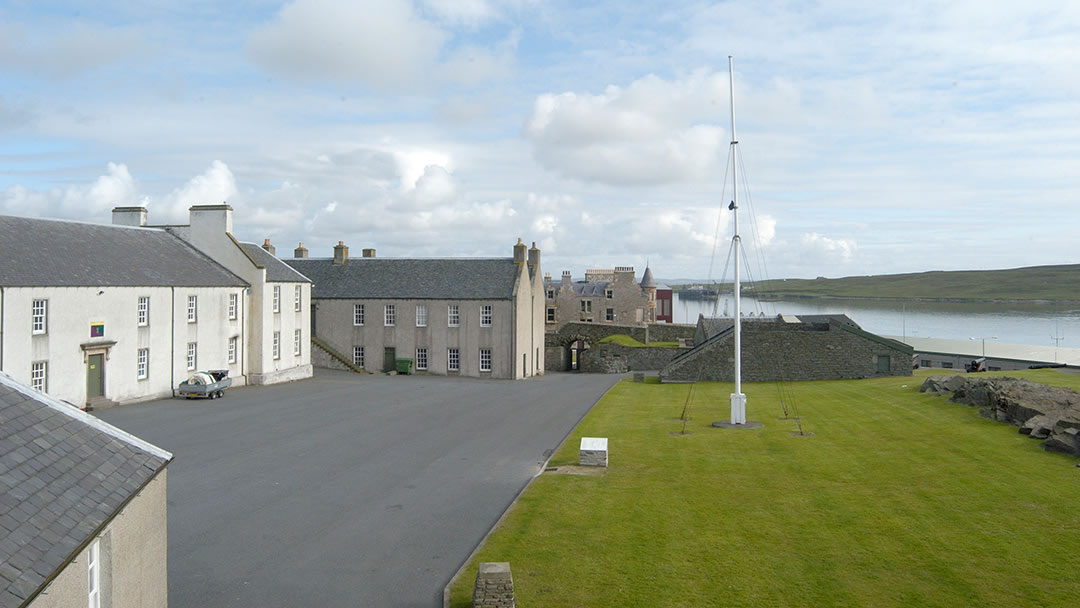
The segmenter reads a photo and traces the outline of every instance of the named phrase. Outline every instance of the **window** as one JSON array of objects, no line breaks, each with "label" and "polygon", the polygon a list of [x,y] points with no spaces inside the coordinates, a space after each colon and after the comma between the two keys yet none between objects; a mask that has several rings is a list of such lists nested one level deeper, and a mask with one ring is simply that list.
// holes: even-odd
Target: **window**
[{"label": "window", "polygon": [[273,332],[272,351],[272,358],[276,360],[280,358],[280,331]]},{"label": "window", "polygon": [[88,608],[100,608],[101,604],[100,571],[100,543],[99,539],[95,539],[89,548],[87,565],[88,571]]},{"label": "window", "polygon": [[149,349],[145,348],[137,349],[137,379],[146,379],[148,376]]},{"label": "window", "polygon": [[193,323],[197,321],[197,295],[189,295],[187,299],[187,320],[189,323]]},{"label": "window", "polygon": [[299,312],[302,310],[302,285],[294,285],[294,311]]},{"label": "window", "polygon": [[416,327],[427,327],[427,304],[417,304],[416,309]]},{"label": "window", "polygon": [[552,323],[556,322],[556,307],[547,307],[547,322]]},{"label": "window", "polygon": [[924,360],[920,360],[920,366],[923,367],[928,367],[926,368],[932,367],[932,361],[930,360],[922,359]]},{"label": "window", "polygon": [[592,312],[592,300],[581,300],[580,303],[580,308],[581,312],[585,312],[590,313]]},{"label": "window", "polygon": [[364,304],[354,304],[354,326],[364,326]]},{"label": "window", "polygon": [[612,299],[614,295],[614,293],[613,289],[609,288],[605,290],[605,295],[607,299]]},{"label": "window", "polygon": [[480,349],[480,372],[491,372],[491,349]]},{"label": "window", "polygon": [[888,372],[890,369],[890,365],[891,361],[889,355],[877,355],[877,372]]},{"label": "window", "polygon": [[605,312],[605,320],[610,322],[615,320],[615,312],[613,308],[607,308]]},{"label": "window", "polygon": [[455,348],[448,348],[447,366],[449,371],[459,371],[459,349]]},{"label": "window", "polygon": [[32,303],[32,334],[43,334],[47,333],[47,299],[35,299]]},{"label": "window", "polygon": [[197,343],[192,342],[187,344],[187,357],[186,361],[188,370],[195,370],[197,362]]},{"label": "window", "polygon": [[396,321],[396,316],[395,305],[391,304],[387,304],[384,308],[384,326],[394,326]]},{"label": "window", "polygon": [[458,327],[460,322],[459,306],[456,304],[449,304],[448,307],[448,327]]},{"label": "window", "polygon": [[301,355],[302,349],[302,344],[301,346],[302,338],[302,334],[300,329],[296,329],[294,332],[294,355],[298,356]]},{"label": "window", "polygon": [[228,346],[228,363],[236,363],[237,359],[237,346],[238,338],[234,336],[229,339]]},{"label": "window", "polygon": [[279,285],[274,285],[272,293],[272,308],[274,313],[280,313],[280,305],[281,291]]},{"label": "window", "polygon": [[481,305],[481,327],[492,327],[493,314],[492,305]]},{"label": "window", "polygon": [[31,368],[31,387],[41,392],[46,392],[47,388],[47,362],[42,361],[32,363]]},{"label": "window", "polygon": [[415,366],[417,370],[428,370],[428,365],[427,348],[417,348],[415,355]]},{"label": "window", "polygon": [[360,367],[364,367],[364,346],[353,346],[353,363]]},{"label": "window", "polygon": [[237,320],[237,315],[238,295],[234,293],[229,295],[228,306],[228,318],[231,320]]},{"label": "window", "polygon": [[147,296],[139,296],[137,304],[137,326],[147,326],[149,321],[149,314],[150,298]]},{"label": "window", "polygon": [[953,362],[949,362],[945,361],[947,362],[942,362],[941,367],[945,369],[952,369],[954,366]]},{"label": "window", "polygon": [[555,290],[553,289],[548,289],[546,295],[547,299],[554,299],[555,297]]}]

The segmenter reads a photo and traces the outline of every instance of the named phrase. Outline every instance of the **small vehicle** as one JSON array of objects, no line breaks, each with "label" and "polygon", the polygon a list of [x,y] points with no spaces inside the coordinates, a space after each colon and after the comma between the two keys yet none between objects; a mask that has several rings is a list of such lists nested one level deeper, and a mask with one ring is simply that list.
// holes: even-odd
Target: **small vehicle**
[{"label": "small vehicle", "polygon": [[232,379],[228,378],[229,370],[210,370],[203,372],[197,372],[179,385],[177,394],[188,399],[197,398],[204,398],[213,399],[223,397],[225,389],[231,386]]}]

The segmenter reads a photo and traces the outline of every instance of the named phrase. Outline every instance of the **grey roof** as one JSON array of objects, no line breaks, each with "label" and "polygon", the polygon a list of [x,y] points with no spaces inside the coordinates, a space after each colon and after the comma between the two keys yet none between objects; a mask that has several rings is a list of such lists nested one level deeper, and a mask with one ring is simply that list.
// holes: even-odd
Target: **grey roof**
[{"label": "grey roof", "polygon": [[178,286],[183,287],[246,286],[247,283],[180,239],[160,229],[105,225],[47,219],[0,216],[0,286]]},{"label": "grey roof", "polygon": [[802,315],[796,315],[799,320],[804,323],[825,323],[834,322],[859,329],[861,329],[856,322],[845,314],[840,313],[834,314],[824,314]]},{"label": "grey roof", "polygon": [[406,258],[369,258],[349,259],[345,265],[335,265],[331,259],[299,258],[284,261],[290,266],[312,280],[312,298],[432,299],[512,299],[519,266],[510,258],[479,259],[475,258],[412,259]]},{"label": "grey roof", "polygon": [[576,294],[576,295],[582,297],[598,297],[606,295],[606,290],[610,284],[609,282],[577,282],[572,284]]},{"label": "grey roof", "polygon": [[53,574],[70,562],[92,537],[100,531],[136,493],[168,464],[172,455],[72,407],[36,391],[0,372],[0,608],[21,606],[40,591]]},{"label": "grey roof", "polygon": [[241,242],[240,246],[257,265],[266,268],[267,282],[312,282],[306,277],[281,260],[258,245],[253,243]]},{"label": "grey roof", "polygon": [[651,268],[647,266],[643,274],[643,277],[641,281],[640,286],[644,288],[656,287],[656,283],[652,273]]}]

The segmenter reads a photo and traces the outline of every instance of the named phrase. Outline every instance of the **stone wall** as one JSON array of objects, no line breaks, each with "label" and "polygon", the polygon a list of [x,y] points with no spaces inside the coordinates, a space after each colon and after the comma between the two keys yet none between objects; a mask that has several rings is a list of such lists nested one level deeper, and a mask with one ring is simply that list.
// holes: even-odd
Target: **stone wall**
[{"label": "stone wall", "polygon": [[339,370],[346,371],[354,371],[336,358],[328,353],[323,347],[316,343],[311,342],[311,363],[313,367]]},{"label": "stone wall", "polygon": [[514,586],[509,562],[486,562],[479,565],[473,593],[473,608],[515,608],[515,601]]},{"label": "stone wall", "polygon": [[695,332],[696,326],[691,324],[680,324],[655,323],[647,325],[647,336],[648,340],[645,342],[676,341],[682,338],[693,338]]},{"label": "stone wall", "polygon": [[[898,342],[881,338],[860,330],[824,323],[755,323],[743,325],[742,348],[742,380],[751,381],[848,379],[884,376],[911,376],[912,348]],[[661,371],[661,381],[694,381],[701,380],[730,382],[734,380],[734,332],[729,330],[682,354]],[[887,357],[887,371],[878,371],[879,357]]]},{"label": "stone wall", "polygon": [[661,370],[672,361],[675,357],[687,349],[673,348],[645,347],[634,347],[611,344],[596,344],[581,354],[581,371],[591,373],[622,373],[630,371],[644,371]]}]

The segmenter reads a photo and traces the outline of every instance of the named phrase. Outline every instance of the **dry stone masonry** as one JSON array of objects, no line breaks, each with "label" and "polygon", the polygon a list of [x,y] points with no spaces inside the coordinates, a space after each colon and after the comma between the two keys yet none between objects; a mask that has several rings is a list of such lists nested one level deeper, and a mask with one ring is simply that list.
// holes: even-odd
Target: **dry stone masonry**
[{"label": "dry stone masonry", "polygon": [[582,437],[580,446],[579,463],[582,466],[587,466],[608,467],[608,442],[607,438],[602,438]]},{"label": "dry stone masonry", "polygon": [[473,593],[473,608],[515,608],[514,586],[509,562],[487,562],[479,565]]}]

